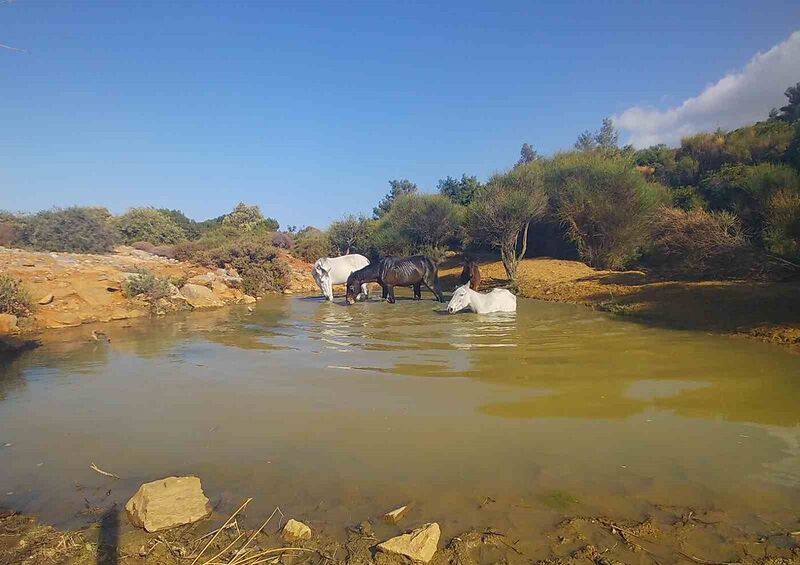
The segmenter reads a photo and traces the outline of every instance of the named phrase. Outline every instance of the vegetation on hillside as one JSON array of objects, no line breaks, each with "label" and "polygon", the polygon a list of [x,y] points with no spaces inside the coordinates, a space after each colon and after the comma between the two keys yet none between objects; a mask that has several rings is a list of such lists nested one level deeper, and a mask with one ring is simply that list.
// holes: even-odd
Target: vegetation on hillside
[{"label": "vegetation on hillside", "polygon": [[9,314],[20,317],[24,317],[30,315],[33,307],[30,295],[19,281],[0,272],[0,313],[5,314]]},{"label": "vegetation on hillside", "polygon": [[576,256],[596,268],[619,269],[635,266],[673,277],[725,277],[771,272],[778,263],[797,277],[800,260],[800,82],[786,90],[787,104],[769,113],[769,119],[728,132],[720,130],[687,136],[678,147],[656,145],[639,150],[619,144],[619,136],[610,118],[603,121],[599,130],[580,133],[573,149],[546,158],[525,142],[514,166],[483,183],[474,176],[446,177],[439,181],[436,194],[423,193],[408,179],[389,180],[389,191],[374,208],[372,217],[349,215],[333,223],[326,232],[312,227],[280,232],[277,220],[264,216],[257,206],[240,203],[230,213],[198,223],[177,210],[135,208],[115,218],[104,208],[59,208],[25,216],[0,212],[0,244],[54,251],[108,252],[118,243],[134,244],[140,249],[169,257],[236,269],[244,278],[247,292],[257,293],[285,286],[288,272],[278,249],[285,249],[310,262],[322,256],[359,252],[370,257],[426,253],[439,260],[449,251],[493,251],[500,255],[509,278],[514,281],[517,263],[530,252],[570,258]]}]

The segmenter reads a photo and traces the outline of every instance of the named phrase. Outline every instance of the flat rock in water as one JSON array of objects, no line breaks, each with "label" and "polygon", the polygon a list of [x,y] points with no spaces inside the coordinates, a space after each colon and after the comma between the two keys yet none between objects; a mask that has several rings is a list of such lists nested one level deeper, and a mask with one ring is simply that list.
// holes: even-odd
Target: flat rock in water
[{"label": "flat rock in water", "polygon": [[309,526],[299,521],[293,519],[289,519],[282,530],[281,535],[285,541],[292,541],[310,539],[312,535],[312,531]]},{"label": "flat rock in water", "polygon": [[410,507],[410,505],[405,505],[386,513],[383,518],[385,522],[392,524],[397,524],[402,518],[406,514]]},{"label": "flat rock in water", "polygon": [[183,477],[169,477],[142,485],[136,493],[127,503],[125,508],[132,524],[143,528],[150,533],[192,523],[208,516],[211,512],[211,506],[210,502],[203,492],[199,478],[191,476]]},{"label": "flat rock in water", "polygon": [[201,285],[186,283],[180,290],[181,294],[185,297],[188,303],[194,308],[206,308],[224,306],[224,302],[214,294],[210,288]]},{"label": "flat rock in water", "polygon": [[402,555],[407,557],[416,562],[428,563],[432,558],[438,548],[438,543],[441,533],[438,523],[428,523],[412,531],[390,539],[377,545],[377,550],[387,553]]}]

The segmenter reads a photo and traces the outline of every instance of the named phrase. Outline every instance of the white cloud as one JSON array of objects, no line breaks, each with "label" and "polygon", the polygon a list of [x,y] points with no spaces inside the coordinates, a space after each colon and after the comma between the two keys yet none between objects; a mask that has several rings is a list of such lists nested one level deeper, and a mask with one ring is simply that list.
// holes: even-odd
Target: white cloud
[{"label": "white cloud", "polygon": [[677,145],[682,137],[702,131],[711,131],[718,128],[731,129],[766,118],[770,108],[783,106],[786,100],[783,94],[787,87],[800,81],[800,31],[795,31],[783,42],[763,53],[756,54],[740,72],[730,73],[714,84],[707,87],[697,96],[687,99],[678,106],[664,110],[634,106],[613,117],[616,126],[630,135],[628,141],[638,148],[658,143]]}]

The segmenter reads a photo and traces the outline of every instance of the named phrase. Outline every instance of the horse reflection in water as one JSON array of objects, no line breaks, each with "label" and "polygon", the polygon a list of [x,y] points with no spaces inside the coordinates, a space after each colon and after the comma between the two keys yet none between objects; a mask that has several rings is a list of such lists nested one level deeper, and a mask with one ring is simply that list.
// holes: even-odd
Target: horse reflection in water
[{"label": "horse reflection in water", "polygon": [[347,303],[352,305],[361,297],[359,290],[363,284],[370,282],[376,282],[381,285],[384,297],[390,303],[395,303],[394,286],[412,286],[415,300],[421,299],[421,289],[422,285],[426,286],[435,296],[439,302],[445,302],[440,286],[437,265],[431,258],[423,255],[401,258],[388,257],[367,266],[352,273],[347,279],[346,297]]}]

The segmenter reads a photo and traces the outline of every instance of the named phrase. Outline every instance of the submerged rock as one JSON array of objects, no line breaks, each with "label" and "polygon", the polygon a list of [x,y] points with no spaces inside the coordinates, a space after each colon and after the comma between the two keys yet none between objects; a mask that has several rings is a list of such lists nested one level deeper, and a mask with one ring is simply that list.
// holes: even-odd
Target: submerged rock
[{"label": "submerged rock", "polygon": [[392,524],[397,524],[402,518],[406,514],[410,507],[410,505],[404,505],[386,513],[383,518],[385,522]]},{"label": "submerged rock", "polygon": [[387,553],[402,555],[416,562],[428,563],[432,558],[438,548],[438,543],[441,533],[438,523],[428,523],[412,531],[390,539],[383,542],[377,545],[377,550]]},{"label": "submerged rock", "polygon": [[310,539],[312,535],[312,531],[309,526],[299,521],[293,519],[289,519],[282,530],[281,535],[285,541],[292,541]]},{"label": "submerged rock", "polygon": [[209,499],[204,495],[199,478],[191,476],[183,477],[169,477],[141,485],[139,489],[127,503],[125,507],[131,523],[144,529],[149,532],[154,532],[192,523],[208,516],[211,512],[211,505]]}]

